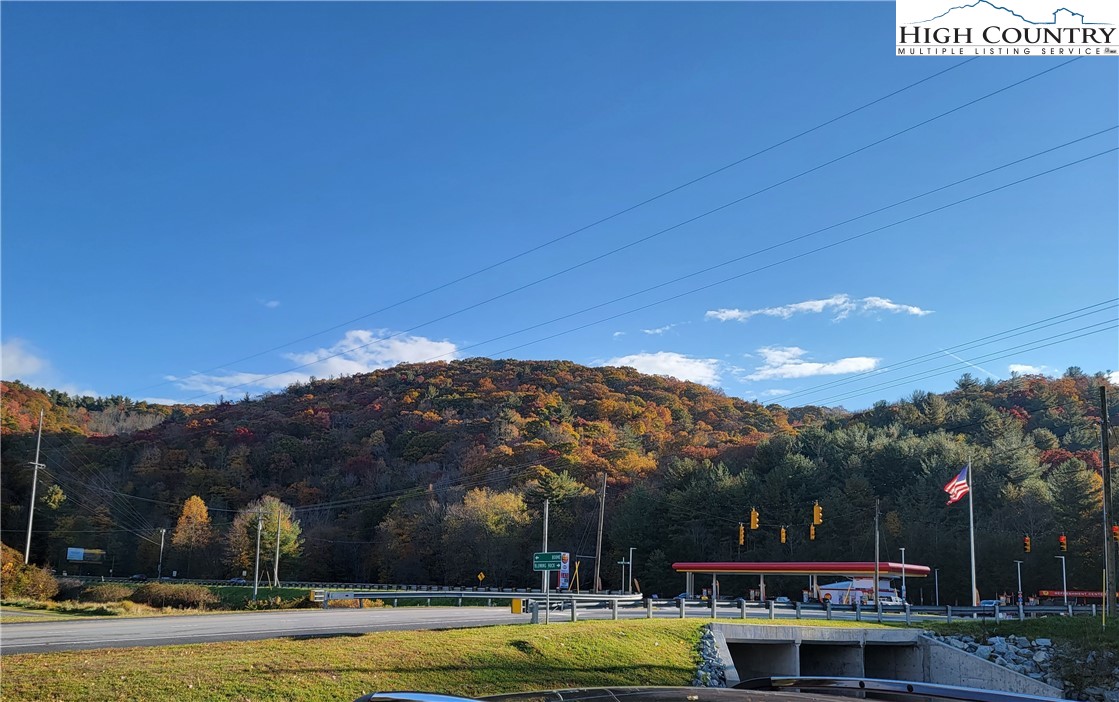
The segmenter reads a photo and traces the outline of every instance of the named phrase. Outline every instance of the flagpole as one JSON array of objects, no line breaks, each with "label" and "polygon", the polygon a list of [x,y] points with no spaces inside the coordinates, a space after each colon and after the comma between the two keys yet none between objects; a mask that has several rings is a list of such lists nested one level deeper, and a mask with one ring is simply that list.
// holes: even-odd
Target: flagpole
[{"label": "flagpole", "polygon": [[969,457],[967,476],[968,484],[970,540],[970,556],[971,576],[972,606],[977,607],[979,603],[976,576],[975,541],[974,514],[973,506],[974,500],[974,484],[971,459]]}]

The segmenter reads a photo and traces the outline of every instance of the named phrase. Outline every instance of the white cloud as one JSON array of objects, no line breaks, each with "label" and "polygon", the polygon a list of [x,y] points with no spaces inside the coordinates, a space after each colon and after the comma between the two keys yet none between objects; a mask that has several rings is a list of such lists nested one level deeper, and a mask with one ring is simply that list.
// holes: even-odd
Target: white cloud
[{"label": "white cloud", "polygon": [[643,373],[669,376],[710,386],[717,385],[720,379],[720,362],[716,359],[693,358],[679,353],[662,351],[654,353],[639,353],[610,359],[600,364],[610,366],[630,366]]},{"label": "white cloud", "polygon": [[272,309],[279,307],[281,303],[277,300],[268,300],[261,303],[266,307]]},{"label": "white cloud", "polygon": [[902,313],[915,316],[926,316],[933,312],[911,305],[906,305],[895,303],[888,299],[877,297],[867,297],[862,300],[863,308],[868,311],[885,311],[893,313]]},{"label": "white cloud", "polygon": [[792,393],[790,390],[782,389],[771,389],[762,392],[761,395],[768,397],[778,397]]},{"label": "white cloud", "polygon": [[456,357],[458,347],[453,343],[404,334],[395,335],[389,330],[351,330],[339,341],[332,346],[304,352],[285,354],[287,359],[298,364],[300,368],[275,374],[243,372],[210,375],[198,374],[182,377],[166,376],[182,389],[210,394],[235,390],[239,394],[247,390],[265,391],[282,389],[294,383],[306,381],[310,376],[321,377],[348,375],[368,372],[402,363],[436,360],[450,360]]},{"label": "white cloud", "polygon": [[804,301],[781,306],[748,310],[728,308],[707,311],[704,318],[722,321],[735,321],[744,322],[755,316],[767,316],[787,319],[799,314],[817,314],[829,312],[834,314],[833,320],[842,320],[854,312],[866,313],[883,311],[918,316],[928,315],[932,312],[915,306],[895,303],[888,299],[879,297],[853,298],[845,294],[837,294],[828,298]]},{"label": "white cloud", "polygon": [[869,357],[850,357],[828,362],[813,362],[802,359],[808,352],[798,347],[765,347],[757,350],[763,360],[763,364],[744,378],[750,381],[801,378],[825,375],[835,375],[870,371],[877,367],[881,359]]},{"label": "white cloud", "polygon": [[615,339],[626,335],[626,331],[614,331],[612,335]]},{"label": "white cloud", "polygon": [[675,324],[669,324],[658,328],[650,329],[644,329],[640,330],[645,334],[650,335],[661,335],[670,330],[676,326]]},{"label": "white cloud", "polygon": [[11,380],[19,379],[26,380],[41,373],[49,368],[49,363],[28,349],[26,343],[22,339],[14,338],[9,341],[0,343],[0,378]]},{"label": "white cloud", "polygon": [[1036,366],[1024,364],[1011,364],[1007,367],[1010,373],[1022,375],[1032,375],[1045,374],[1049,369],[1045,366]]}]

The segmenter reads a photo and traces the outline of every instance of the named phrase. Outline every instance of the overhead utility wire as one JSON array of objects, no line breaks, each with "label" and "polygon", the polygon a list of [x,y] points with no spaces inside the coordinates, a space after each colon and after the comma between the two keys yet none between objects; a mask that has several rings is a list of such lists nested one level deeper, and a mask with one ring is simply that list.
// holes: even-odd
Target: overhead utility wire
[{"label": "overhead utility wire", "polygon": [[[965,65],[977,59],[970,58],[884,95],[860,106],[715,169],[562,235],[555,237],[509,257],[487,265],[472,272],[373,311],[321,330],[273,347],[206,370],[193,372],[183,378],[194,377],[253,359],[346,326],[392,309],[452,286],[519,259],[647,205],[755,158],[846,118]],[[138,389],[145,390],[162,386],[171,381],[165,381]]]},{"label": "overhead utility wire", "polygon": [[[908,384],[909,381],[922,380],[959,371],[973,363],[1004,359],[1026,352],[1040,349],[1118,328],[1114,320],[1108,320],[1057,335],[982,356],[976,357],[970,360],[915,374],[882,384],[864,387],[849,393],[844,393],[823,399],[812,404],[832,403],[886,389]],[[1103,325],[1111,325],[1063,339],[1057,338]],[[1030,345],[1042,341],[1049,341],[1035,346]]]},{"label": "overhead utility wire", "polygon": [[[872,229],[760,267],[634,308],[499,351],[492,355],[497,356],[625,316],[687,296],[772,268],[806,257],[927,216],[1061,170],[1119,150],[1119,148],[1113,148],[1062,165],[945,205]],[[440,358],[448,354],[443,354],[435,358]]]},{"label": "overhead utility wire", "polygon": [[[975,179],[984,176],[1113,130],[1119,127],[1114,126],[1094,133],[1030,155],[899,201],[827,226],[724,261],[655,285],[542,322],[476,343],[457,348],[456,352],[467,350],[509,337],[514,336],[626,300],[727,266],[817,235],[894,208]],[[427,358],[424,362],[441,359],[449,354],[443,354]]]},{"label": "overhead utility wire", "polygon": [[1073,59],[1001,88],[883,138],[774,184],[634,241],[551,274],[465,307],[392,334],[321,357],[309,362],[297,365],[278,372],[264,375],[249,381],[193,396],[185,402],[244,387],[258,384],[264,380],[321,363],[420,329],[488,304],[617,253],[714,213],[825,167],[953,113],[1053,71],[1080,59]]},{"label": "overhead utility wire", "polygon": [[780,396],[783,403],[789,399],[833,387],[850,384],[870,375],[879,376],[924,363],[942,356],[944,352],[968,350],[1050,327],[1117,308],[1115,304],[1119,298],[1114,298],[1101,302],[1006,330],[908,359],[903,360],[885,367],[857,373],[847,378],[819,384]]}]

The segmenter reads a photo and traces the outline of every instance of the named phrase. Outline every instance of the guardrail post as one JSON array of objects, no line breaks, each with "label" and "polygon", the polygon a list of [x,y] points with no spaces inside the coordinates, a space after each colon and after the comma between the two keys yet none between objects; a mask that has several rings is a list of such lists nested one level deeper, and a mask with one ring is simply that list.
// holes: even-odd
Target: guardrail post
[{"label": "guardrail post", "polygon": [[1074,615],[1073,606],[1072,604],[1068,604],[1067,607],[1068,614],[1069,616],[1073,616]]},{"label": "guardrail post", "polygon": [[613,621],[619,619],[619,615],[618,600],[616,599],[611,600],[612,616]]},{"label": "guardrail post", "polygon": [[996,624],[1000,618],[1000,604],[996,603],[994,606],[994,616]]},{"label": "guardrail post", "polygon": [[775,619],[775,604],[772,600],[768,602],[768,607],[769,619]]},{"label": "guardrail post", "polygon": [[327,592],[325,589],[321,591],[322,599],[322,609],[328,609],[328,599]]},{"label": "guardrail post", "polygon": [[570,603],[571,607],[571,615],[570,622],[577,622],[577,603],[573,598]]},{"label": "guardrail post", "polygon": [[876,602],[876,610],[877,622],[881,624],[883,621],[883,610],[881,602]]},{"label": "guardrail post", "polygon": [[711,606],[710,611],[710,619],[717,619],[717,602],[716,598],[712,595],[710,602]]},{"label": "guardrail post", "polygon": [[825,602],[826,619],[831,621],[832,617],[832,605],[830,600]]},{"label": "guardrail post", "polygon": [[861,623],[862,619],[862,604],[861,599],[857,599],[855,605],[855,620]]},{"label": "guardrail post", "polygon": [[907,602],[904,606],[905,619],[905,623],[908,628],[911,624],[911,607]]},{"label": "guardrail post", "polygon": [[1095,604],[1091,604],[1091,613],[1092,617],[1096,617],[1097,615],[1097,608]]},{"label": "guardrail post", "polygon": [[946,608],[946,623],[951,624],[952,622],[952,608],[949,604]]},{"label": "guardrail post", "polygon": [[457,606],[461,607],[463,603],[463,597],[460,595],[458,598],[457,602]]},{"label": "guardrail post", "polygon": [[739,602],[739,609],[740,619],[746,619],[746,603],[744,599]]},{"label": "guardrail post", "polygon": [[685,607],[685,599],[681,598],[677,600],[679,612],[679,618],[682,619],[686,618]]},{"label": "guardrail post", "polygon": [[646,600],[646,609],[647,619],[653,619],[653,601],[651,597]]},{"label": "guardrail post", "polygon": [[430,598],[426,598],[426,606],[429,607],[431,606],[431,598],[429,597]]},{"label": "guardrail post", "polygon": [[1020,602],[1018,605],[1018,611],[1019,621],[1024,621],[1025,615],[1024,607]]},{"label": "guardrail post", "polygon": [[486,603],[486,607],[491,607],[492,605],[492,598],[487,598]]},{"label": "guardrail post", "polygon": [[389,601],[391,601],[391,606],[395,608],[396,606],[397,608],[397,598],[393,598]]},{"label": "guardrail post", "polygon": [[796,602],[795,605],[795,618],[800,621],[801,618],[801,602]]},{"label": "guardrail post", "polygon": [[539,603],[534,600],[530,600],[531,622],[533,624],[539,624]]}]

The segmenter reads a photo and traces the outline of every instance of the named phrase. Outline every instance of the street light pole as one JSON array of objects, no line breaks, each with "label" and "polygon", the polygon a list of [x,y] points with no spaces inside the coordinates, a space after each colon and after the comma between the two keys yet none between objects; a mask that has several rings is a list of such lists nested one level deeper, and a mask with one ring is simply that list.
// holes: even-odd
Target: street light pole
[{"label": "street light pole", "polygon": [[635,547],[629,547],[629,578],[627,581],[627,590],[628,594],[632,594],[633,590],[633,552],[635,551]]},{"label": "street light pole", "polygon": [[906,547],[900,547],[902,566],[902,576],[901,597],[903,602],[907,602],[906,591],[906,566],[905,555]]},{"label": "street light pole", "polygon": [[934,568],[934,581],[935,603],[938,608],[939,606],[939,568]]},{"label": "street light pole", "polygon": [[1022,601],[1022,593],[1021,570],[1021,565],[1023,561],[1019,560],[1015,560],[1017,568],[1017,604],[1021,605]]},{"label": "street light pole", "polygon": [[1067,584],[1065,556],[1058,555],[1054,557],[1061,560],[1062,572],[1063,603],[1067,606],[1068,602],[1068,591]]}]

